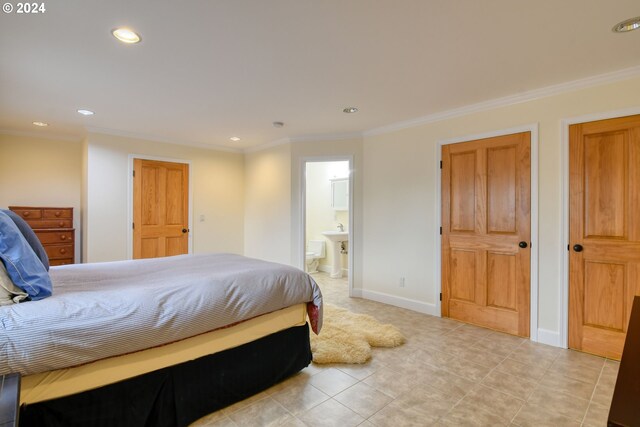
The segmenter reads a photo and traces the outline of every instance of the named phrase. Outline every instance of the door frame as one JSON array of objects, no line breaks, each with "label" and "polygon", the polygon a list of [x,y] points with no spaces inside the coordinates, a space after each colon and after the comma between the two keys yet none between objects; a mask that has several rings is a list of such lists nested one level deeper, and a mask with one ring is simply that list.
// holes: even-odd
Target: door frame
[{"label": "door frame", "polygon": [[[563,239],[562,248],[570,246],[569,233],[570,229],[569,206],[569,163],[570,159],[569,146],[569,127],[575,124],[616,118],[640,114],[640,107],[596,113],[561,119],[561,167],[562,189],[562,224],[561,235]],[[559,341],[558,345],[564,348],[568,348],[568,340],[569,326],[568,322],[569,312],[569,254],[568,250],[562,250],[562,280],[558,295],[560,316]]]},{"label": "door frame", "polygon": [[354,214],[353,210],[354,202],[354,181],[353,177],[354,159],[354,155],[338,155],[336,156],[308,156],[300,158],[300,225],[298,247],[298,267],[305,272],[306,262],[306,165],[310,162],[327,162],[348,161],[349,165],[349,221],[348,234],[349,238],[348,249],[348,289],[349,297],[353,297],[354,269],[354,247],[356,246],[354,240]]},{"label": "door frame", "polygon": [[134,217],[133,208],[133,181],[134,159],[150,160],[183,164],[187,164],[189,168],[188,183],[188,195],[189,199],[188,208],[188,254],[193,254],[193,224],[192,220],[193,208],[192,164],[190,160],[179,159],[136,154],[128,154],[127,187],[127,221],[126,225],[127,235],[127,260],[133,259],[133,230],[131,226]]},{"label": "door frame", "polygon": [[530,264],[530,340],[538,342],[538,252],[539,248],[538,239],[538,123],[532,124],[482,133],[466,135],[437,141],[435,158],[436,162],[435,172],[436,194],[436,210],[435,215],[436,221],[435,232],[436,236],[435,243],[436,264],[434,269],[435,291],[434,299],[436,303],[437,316],[441,316],[441,307],[440,294],[442,290],[442,273],[441,269],[442,255],[442,247],[440,229],[442,222],[441,214],[442,204],[441,179],[441,171],[440,167],[442,146],[452,144],[518,133],[531,132],[530,173],[531,190],[530,199],[531,243]]}]

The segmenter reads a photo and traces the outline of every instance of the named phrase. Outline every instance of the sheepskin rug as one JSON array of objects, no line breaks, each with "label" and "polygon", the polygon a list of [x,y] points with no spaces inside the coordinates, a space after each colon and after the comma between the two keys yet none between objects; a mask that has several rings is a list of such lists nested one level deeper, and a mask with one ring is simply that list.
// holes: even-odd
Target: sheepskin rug
[{"label": "sheepskin rug", "polygon": [[371,347],[396,347],[407,341],[400,331],[393,325],[381,323],[371,316],[363,314],[357,314],[342,308],[330,305],[325,305],[324,310],[323,326],[319,336],[311,332],[310,339],[313,362],[319,364],[340,363],[359,364],[366,363],[371,357]]}]

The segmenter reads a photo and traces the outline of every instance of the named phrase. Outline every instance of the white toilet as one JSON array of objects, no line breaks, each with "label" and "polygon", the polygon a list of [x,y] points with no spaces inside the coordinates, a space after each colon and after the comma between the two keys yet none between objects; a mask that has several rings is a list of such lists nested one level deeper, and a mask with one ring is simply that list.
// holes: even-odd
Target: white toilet
[{"label": "white toilet", "polygon": [[306,271],[309,273],[314,273],[318,271],[319,259],[326,257],[325,246],[325,240],[309,240],[307,245],[306,254]]}]

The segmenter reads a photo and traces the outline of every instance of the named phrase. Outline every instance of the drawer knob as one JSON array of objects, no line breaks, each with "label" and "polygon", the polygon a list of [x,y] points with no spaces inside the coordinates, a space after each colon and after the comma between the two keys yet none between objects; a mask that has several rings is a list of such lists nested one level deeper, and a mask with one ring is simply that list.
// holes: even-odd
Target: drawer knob
[{"label": "drawer knob", "polygon": [[63,249],[60,249],[60,253],[63,254],[65,254],[67,252],[65,248],[61,248]]},{"label": "drawer knob", "polygon": [[67,236],[63,234],[64,235],[60,235],[60,240],[66,240]]},{"label": "drawer knob", "polygon": [[26,211],[24,213],[23,211],[23,216],[26,217],[28,217],[30,214],[30,212]]},{"label": "drawer knob", "polygon": [[64,225],[64,223],[65,222],[61,221],[58,223],[59,227],[63,227]]},{"label": "drawer knob", "polygon": [[60,217],[61,213],[60,211],[56,211],[54,215],[57,217]]}]

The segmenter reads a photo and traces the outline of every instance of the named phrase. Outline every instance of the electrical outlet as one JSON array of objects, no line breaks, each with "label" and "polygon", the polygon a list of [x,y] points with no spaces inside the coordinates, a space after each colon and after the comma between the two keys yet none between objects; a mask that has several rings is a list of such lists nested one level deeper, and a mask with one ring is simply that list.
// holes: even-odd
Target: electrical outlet
[{"label": "electrical outlet", "polygon": [[399,282],[399,287],[404,287],[405,285],[405,279],[404,277],[400,277]]}]

